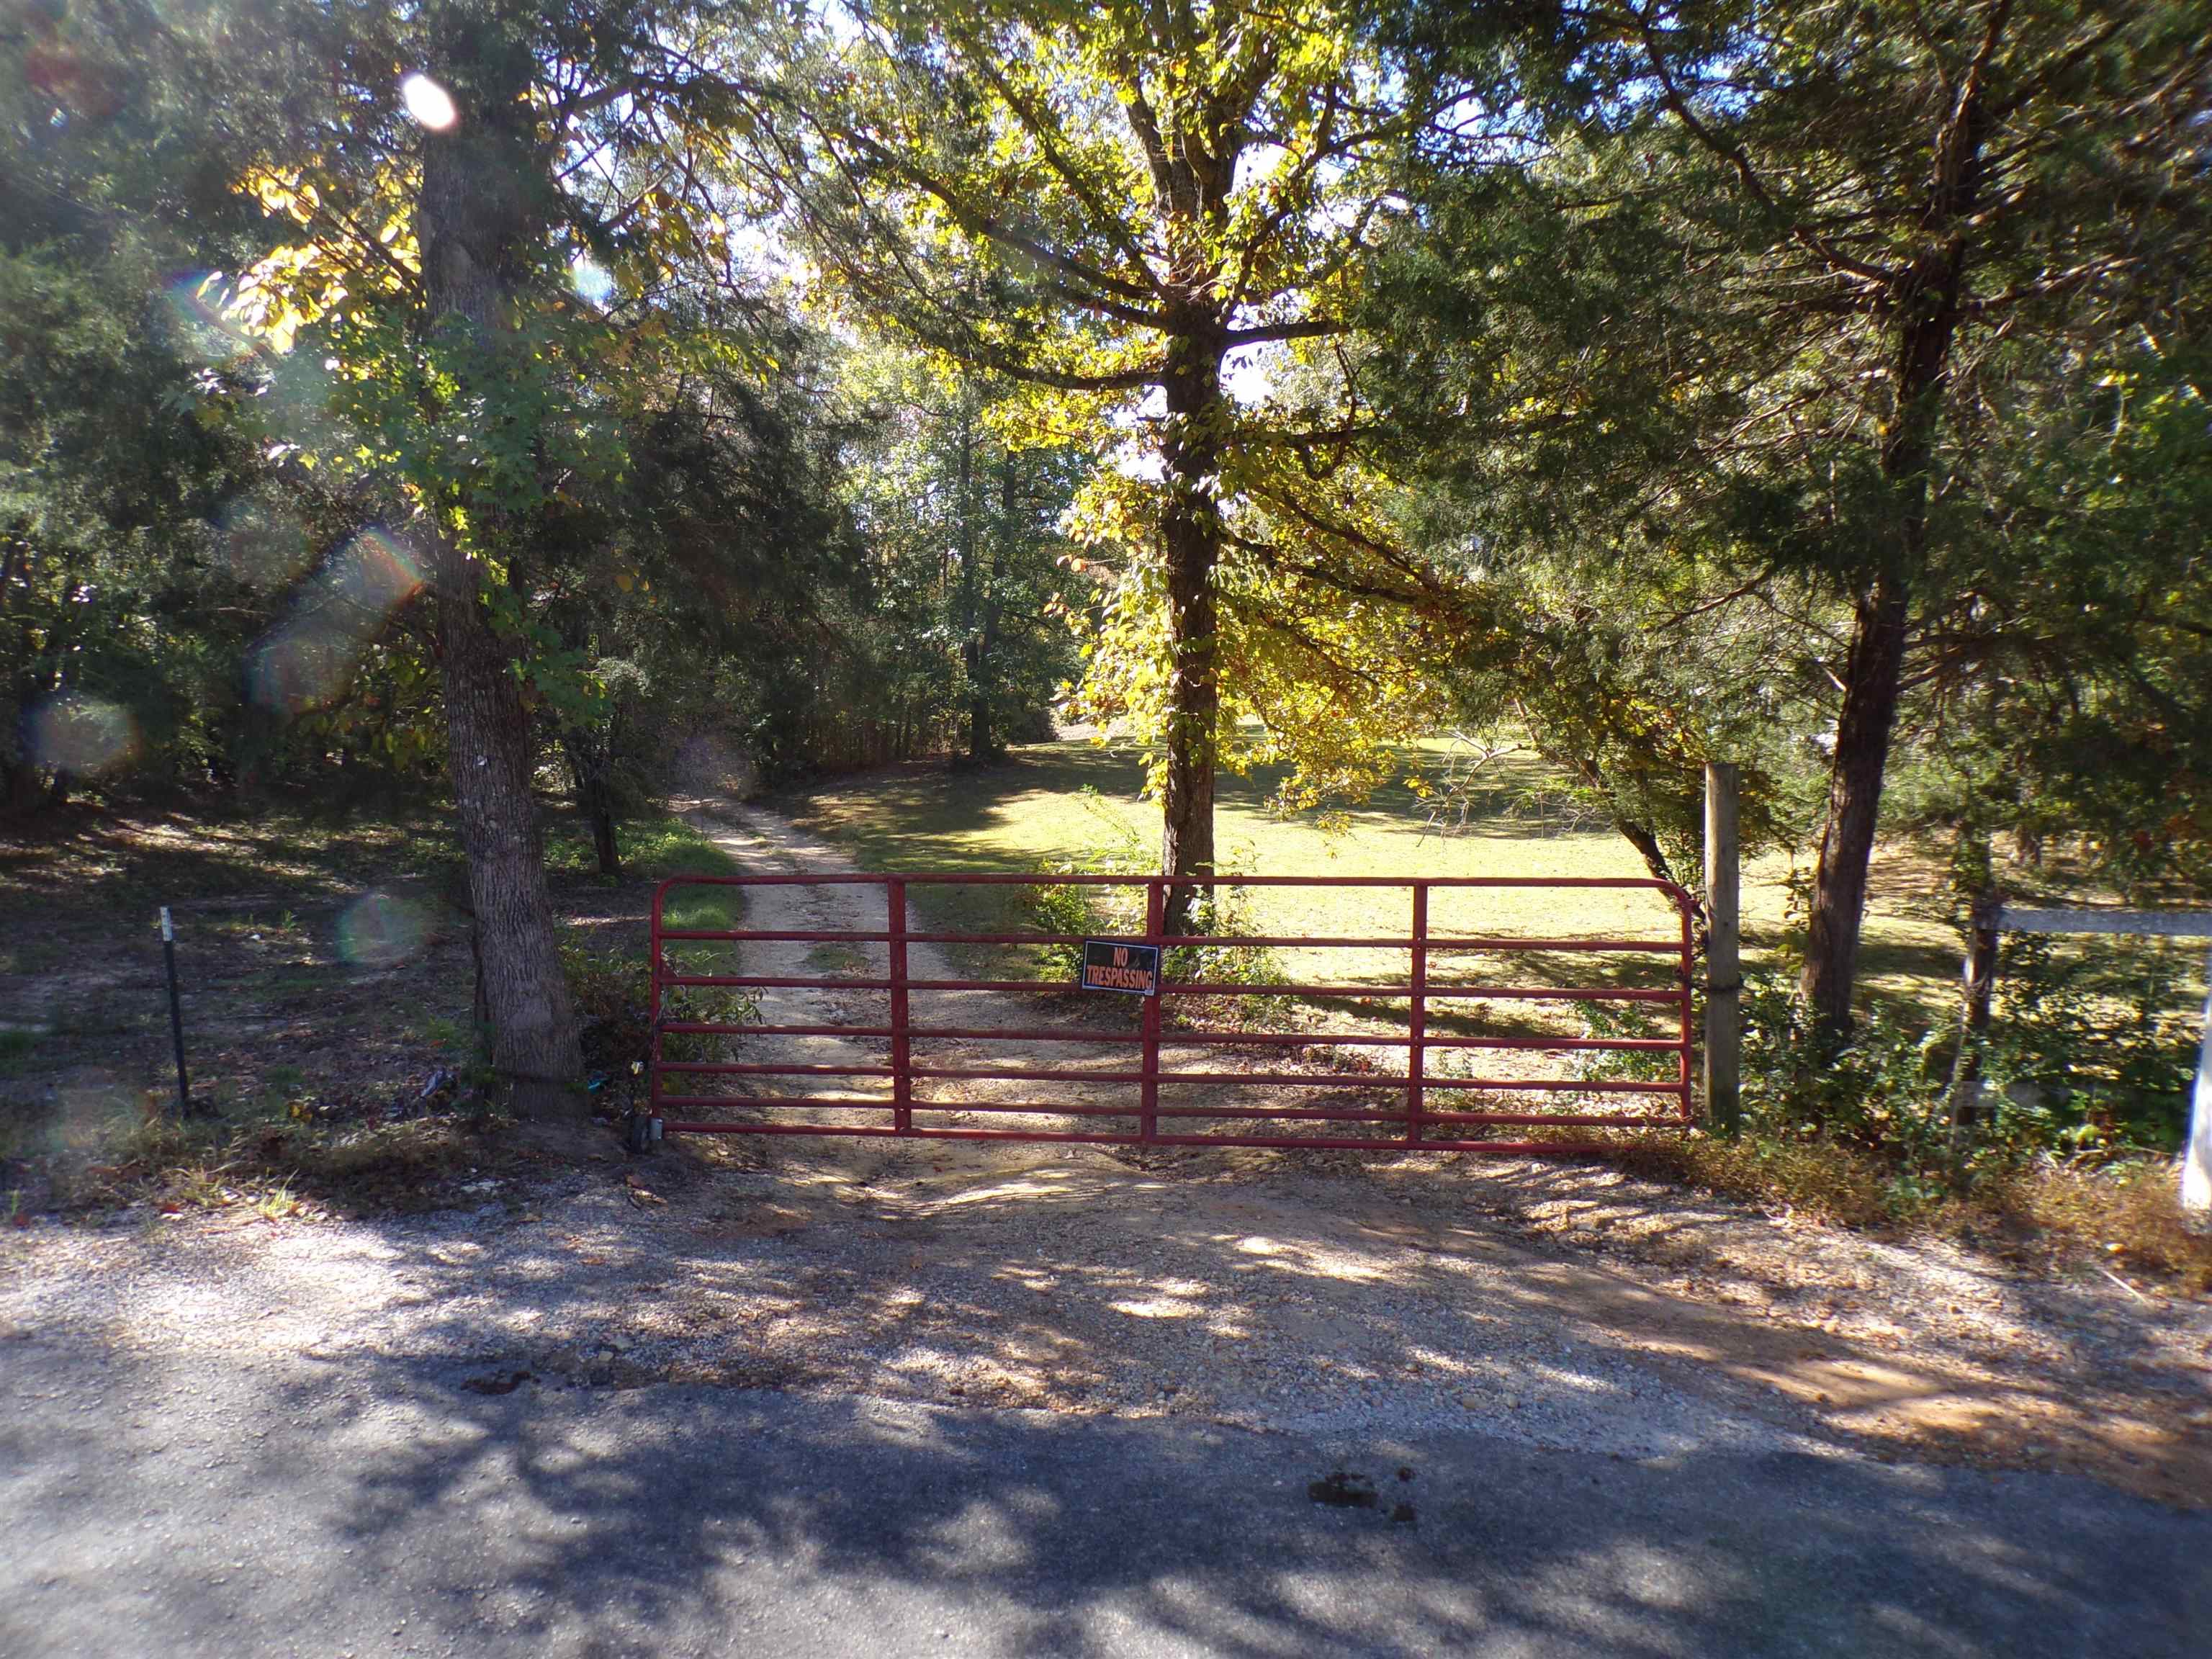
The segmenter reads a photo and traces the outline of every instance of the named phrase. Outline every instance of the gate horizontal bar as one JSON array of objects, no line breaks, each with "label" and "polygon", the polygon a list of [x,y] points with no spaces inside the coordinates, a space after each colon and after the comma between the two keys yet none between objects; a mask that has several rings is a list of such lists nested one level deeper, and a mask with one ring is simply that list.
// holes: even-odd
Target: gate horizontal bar
[{"label": "gate horizontal bar", "polygon": [[[1407,1073],[1325,1075],[1161,1072],[1152,1074],[1162,1086],[1177,1085],[1358,1089],[1403,1088],[1414,1079]],[[1559,1090],[1605,1093],[1680,1093],[1682,1083],[1612,1079],[1477,1079],[1430,1075],[1421,1079],[1425,1087],[1434,1089]],[[662,1060],[661,1071],[690,1075],[893,1077],[896,1068],[886,1064],[823,1064]],[[905,1073],[915,1079],[1054,1081],[1097,1085],[1146,1081],[1147,1074],[1140,1071],[1071,1071],[1052,1068],[974,1068],[911,1066]]]},{"label": "gate horizontal bar", "polygon": [[[1420,1122],[1449,1125],[1508,1124],[1528,1127],[1678,1127],[1683,1120],[1674,1115],[1647,1114],[1634,1115],[1508,1113],[1422,1113]],[[1404,1123],[1407,1119],[1402,1109],[1176,1108],[1158,1107],[1157,1116],[1197,1121],[1274,1121]],[[1138,1108],[1066,1103],[931,1102],[915,1099],[908,1109],[915,1113],[959,1114],[971,1112],[1009,1115],[1137,1119]],[[774,1109],[764,1103],[730,1103],[709,1097],[672,1099],[663,1103],[691,1109]],[[888,1114],[894,1109],[890,1100],[840,1104],[864,1104],[870,1110]],[[738,1133],[750,1126],[732,1122],[727,1132]],[[799,1103],[778,1100],[775,1107]]]},{"label": "gate horizontal bar", "polygon": [[[1427,942],[1427,949],[1502,953],[1514,951],[1678,951],[1679,941],[1652,939],[1564,939],[1517,936],[1438,936]],[[1401,936],[1162,935],[1158,942],[1167,947],[1269,947],[1410,950],[1418,941]],[[831,932],[678,929],[663,928],[663,941],[851,943],[888,943],[893,936],[885,932]],[[1093,935],[1025,933],[990,933],[910,932],[902,936],[907,942],[1031,945],[1080,945]]]},{"label": "gate horizontal bar", "polygon": [[[1680,1002],[1689,996],[1687,990],[1650,988],[1500,988],[1442,983],[1425,987],[1425,996],[1497,1000],[1641,1000]],[[1261,996],[1300,996],[1336,998],[1407,998],[1413,993],[1409,986],[1366,983],[1332,984],[1170,982],[1161,985],[1158,995]],[[697,975],[667,973],[658,982],[670,988],[807,988],[843,990],[890,990],[894,985],[890,979],[806,976]],[[995,992],[1079,994],[1074,985],[1035,981],[909,980],[902,988],[910,992]]]},{"label": "gate horizontal bar", "polygon": [[[759,1113],[763,1110],[866,1110],[869,1113],[889,1113],[895,1109],[889,1094],[860,1100],[820,1095],[668,1095],[660,1104],[690,1110],[720,1110],[723,1113]],[[1684,1119],[1660,1113],[1421,1113],[1424,1124],[1557,1124],[1561,1128],[1679,1128]],[[1138,1117],[1135,1106],[1103,1106],[1097,1102],[1057,1102],[1054,1099],[917,1099],[908,1107],[916,1113],[994,1113],[1017,1117]],[[1303,1121],[1346,1121],[1349,1124],[1403,1124],[1403,1110],[1346,1110],[1322,1106],[1285,1106],[1281,1109],[1243,1109],[1239,1106],[1160,1106],[1158,1116],[1198,1119],[1299,1119]],[[728,1133],[744,1133],[746,1124],[728,1124]]]},{"label": "gate horizontal bar", "polygon": [[[1242,1136],[1193,1134],[1156,1134],[1146,1142],[1133,1135],[912,1125],[904,1130],[890,1126],[784,1124],[739,1125],[671,1120],[664,1123],[665,1133],[706,1134],[797,1134],[860,1138],[908,1138],[930,1139],[1007,1140],[1050,1144],[1139,1145],[1299,1150],[1404,1152],[1408,1146],[1403,1139],[1359,1137]],[[1419,1143],[1419,1150],[1582,1158],[1610,1150],[1618,1143],[1559,1140],[1446,1139],[1430,1137]]]},{"label": "gate horizontal bar", "polygon": [[[1425,1046],[1553,1051],[1593,1050],[1660,1052],[1680,1049],[1679,1038],[1611,1038],[1425,1036]],[[1158,1040],[1163,1047],[1224,1044],[1259,1044],[1311,1047],[1357,1046],[1405,1047],[1405,1036],[1363,1033],[1287,1033],[1230,1031],[1164,1034]],[[909,1028],[905,1034],[912,1041],[1012,1041],[1135,1045],[1144,1041],[1141,1032],[994,1028]],[[715,1036],[797,1036],[887,1040],[892,1034],[889,1027],[752,1024],[664,1021],[660,1028],[665,1033]]]},{"label": "gate horizontal bar", "polygon": [[[800,1109],[890,1113],[895,1106],[890,1097],[730,1096],[665,1096],[662,1106],[691,1110],[766,1111]],[[1684,1120],[1672,1115],[1571,1113],[1423,1111],[1420,1121],[1459,1125],[1493,1123],[1574,1127],[1675,1127]],[[1079,1102],[1039,1102],[933,1101],[916,1099],[909,1103],[912,1111],[941,1113],[981,1112],[1005,1115],[1137,1118],[1138,1107]],[[1361,1110],[1336,1108],[1279,1108],[1179,1107],[1162,1104],[1156,1110],[1160,1117],[1262,1121],[1280,1117],[1402,1123],[1407,1116],[1401,1109]]]}]

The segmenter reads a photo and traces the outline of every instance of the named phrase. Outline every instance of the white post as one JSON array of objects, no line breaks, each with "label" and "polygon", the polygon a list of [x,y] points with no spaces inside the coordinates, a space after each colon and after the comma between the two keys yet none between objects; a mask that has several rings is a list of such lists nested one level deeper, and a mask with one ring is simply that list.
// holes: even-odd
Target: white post
[{"label": "white post", "polygon": [[[2204,1024],[2192,1102],[2192,1109],[2182,1173],[2180,1197],[2183,1207],[2201,1225],[2212,1218],[2212,988],[2209,988]],[[2208,982],[2212,982],[2212,963],[2208,963]]]}]

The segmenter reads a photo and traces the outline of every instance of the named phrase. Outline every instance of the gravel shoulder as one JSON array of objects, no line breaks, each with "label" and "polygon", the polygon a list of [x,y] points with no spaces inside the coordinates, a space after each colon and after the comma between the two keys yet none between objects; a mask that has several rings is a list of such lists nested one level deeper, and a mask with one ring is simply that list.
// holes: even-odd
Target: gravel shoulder
[{"label": "gravel shoulder", "polygon": [[[1538,1451],[1631,1457],[1796,1457],[1841,1480],[1863,1458],[2065,1471],[2177,1508],[2212,1504],[2212,1309],[2105,1282],[2034,1276],[1950,1244],[1872,1240],[1636,1181],[1602,1166],[1448,1157],[782,1139],[733,1145],[675,1143],[636,1163],[615,1148],[476,1182],[471,1210],[322,1224],[128,1213],[103,1225],[38,1224],[0,1242],[0,1361],[19,1343],[135,1363],[208,1363],[289,1376],[304,1364],[372,1400],[378,1370],[398,1364],[483,1397],[609,1388],[771,1389],[815,1401],[1021,1411],[1298,1437],[1481,1435]],[[837,868],[834,854],[767,813],[718,807],[702,823],[750,868]],[[764,889],[748,925],[848,927],[835,889]]]}]

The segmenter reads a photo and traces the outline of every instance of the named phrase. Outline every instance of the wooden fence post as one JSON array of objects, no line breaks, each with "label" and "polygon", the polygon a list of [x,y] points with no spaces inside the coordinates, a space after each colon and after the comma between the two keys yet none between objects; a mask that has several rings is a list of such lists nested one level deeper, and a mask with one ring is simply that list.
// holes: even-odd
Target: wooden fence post
[{"label": "wooden fence post", "polygon": [[1706,1107],[1710,1126],[1723,1133],[1734,1135],[1741,1125],[1740,1067],[1740,1014],[1741,988],[1738,769],[1735,764],[1714,762],[1705,768],[1705,872],[1707,919],[1706,992],[1704,1054]]}]

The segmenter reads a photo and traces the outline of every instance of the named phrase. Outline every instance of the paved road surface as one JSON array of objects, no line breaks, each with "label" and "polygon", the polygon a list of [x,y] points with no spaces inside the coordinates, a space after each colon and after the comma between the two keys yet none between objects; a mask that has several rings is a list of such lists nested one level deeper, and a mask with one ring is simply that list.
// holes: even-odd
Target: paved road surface
[{"label": "paved road surface", "polygon": [[[1852,1456],[1710,1451],[1644,1462],[1462,1433],[1409,1443],[1316,1441],[1243,1430],[926,1407],[740,1389],[520,1385],[501,1395],[464,1387],[482,1368],[428,1358],[349,1358],[244,1370],[197,1353],[165,1361],[25,1332],[0,1342],[0,1652],[13,1659],[84,1655],[1613,1655],[2061,1656],[2140,1659],[2212,1652],[2212,1516],[2176,1513],[2069,1477],[1887,1466]],[[1317,1504],[1308,1485],[1340,1468],[1376,1483],[1375,1509]]]}]

